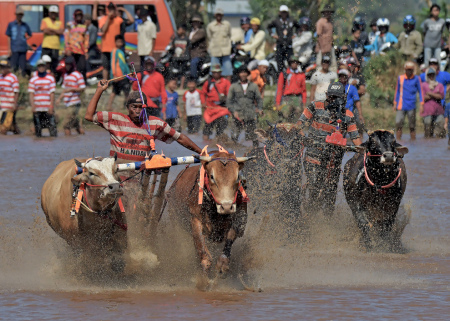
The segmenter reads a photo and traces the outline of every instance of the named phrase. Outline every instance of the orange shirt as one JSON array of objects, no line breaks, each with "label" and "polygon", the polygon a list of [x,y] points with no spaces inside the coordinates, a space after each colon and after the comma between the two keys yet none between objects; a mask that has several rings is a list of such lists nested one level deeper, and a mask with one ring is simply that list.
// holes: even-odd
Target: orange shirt
[{"label": "orange shirt", "polygon": [[[109,26],[106,32],[102,34],[101,50],[102,52],[106,52],[110,53],[115,47],[115,36],[120,34],[121,26],[122,22],[123,24],[123,19],[120,17],[115,17],[111,22],[110,20]],[[101,17],[99,21],[99,28],[102,28],[105,24],[107,20],[110,18],[106,15],[102,17]]]},{"label": "orange shirt", "polygon": [[264,79],[261,77],[260,72],[258,69],[255,69],[251,71],[251,75],[250,77],[252,82],[254,82],[258,87],[262,95],[265,84]]}]

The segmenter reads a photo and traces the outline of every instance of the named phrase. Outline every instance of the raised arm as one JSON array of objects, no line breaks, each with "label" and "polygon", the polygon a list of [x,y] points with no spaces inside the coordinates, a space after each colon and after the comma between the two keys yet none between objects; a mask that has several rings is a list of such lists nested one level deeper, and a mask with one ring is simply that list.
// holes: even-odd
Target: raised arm
[{"label": "raised arm", "polygon": [[133,16],[131,14],[126,8],[122,7],[117,7],[118,11],[121,11],[125,13],[127,18],[127,20],[126,25],[128,26],[134,24],[135,20]]},{"label": "raised arm", "polygon": [[97,106],[100,98],[102,94],[108,87],[108,82],[105,80],[101,80],[98,84],[97,89],[88,106],[86,111],[85,118],[88,121],[92,122],[97,109]]}]

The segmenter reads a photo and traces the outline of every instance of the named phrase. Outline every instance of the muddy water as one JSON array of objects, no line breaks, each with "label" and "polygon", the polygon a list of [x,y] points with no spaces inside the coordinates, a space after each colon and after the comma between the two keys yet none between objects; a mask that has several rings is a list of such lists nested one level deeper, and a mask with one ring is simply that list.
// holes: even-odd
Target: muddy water
[{"label": "muddy water", "polygon": [[[192,241],[186,233],[177,229],[165,214],[161,225],[159,248],[152,262],[134,266],[122,280],[94,280],[85,277],[61,239],[56,236],[46,223],[38,199],[42,185],[56,165],[64,159],[108,154],[108,135],[100,130],[81,137],[36,140],[30,137],[2,137],[0,144],[0,320],[86,319],[99,320],[162,319],[213,320],[246,319],[271,320],[312,319],[316,320],[359,319],[398,320],[444,320],[450,315],[450,227],[449,174],[450,153],[444,140],[418,141],[412,144],[407,142],[410,152],[405,158],[408,171],[408,181],[402,217],[410,220],[403,235],[403,243],[408,251],[405,255],[381,252],[365,253],[358,249],[358,234],[340,190],[336,215],[330,219],[318,216],[310,219],[307,236],[294,241],[286,239],[282,229],[271,219],[275,213],[251,213],[245,236],[236,242],[232,254],[232,271],[227,279],[216,279],[207,293],[196,290],[196,264]],[[178,156],[191,154],[175,144],[160,146],[168,156]],[[244,291],[240,276],[246,285],[262,292]],[[171,180],[181,168],[171,171]],[[254,198],[252,205],[262,201]],[[197,143],[201,144],[200,137],[195,137]]]}]

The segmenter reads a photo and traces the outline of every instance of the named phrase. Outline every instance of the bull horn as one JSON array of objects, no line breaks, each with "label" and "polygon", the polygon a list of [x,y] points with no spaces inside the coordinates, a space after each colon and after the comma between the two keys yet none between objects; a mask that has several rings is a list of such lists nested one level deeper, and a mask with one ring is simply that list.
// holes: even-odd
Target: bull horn
[{"label": "bull horn", "polygon": [[215,145],[219,148],[219,152],[223,152],[228,153],[221,145],[217,144]]},{"label": "bull horn", "polygon": [[236,157],[236,161],[239,163],[242,163],[252,159],[256,158],[256,156],[250,156],[246,157]]},{"label": "bull horn", "polygon": [[74,159],[74,161],[77,167],[83,167],[81,162],[76,159]]},{"label": "bull horn", "polygon": [[211,156],[201,156],[203,155],[199,156],[200,161],[205,162],[210,162],[212,158]]}]

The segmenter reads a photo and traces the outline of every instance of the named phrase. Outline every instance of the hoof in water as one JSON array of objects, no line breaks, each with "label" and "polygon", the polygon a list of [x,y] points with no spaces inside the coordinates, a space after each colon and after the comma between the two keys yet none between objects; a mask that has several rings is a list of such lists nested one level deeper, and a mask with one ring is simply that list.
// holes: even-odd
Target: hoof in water
[{"label": "hoof in water", "polygon": [[216,269],[219,274],[221,274],[222,278],[223,276],[224,278],[229,270],[229,265],[230,261],[229,258],[222,254],[219,258],[216,265]]}]

